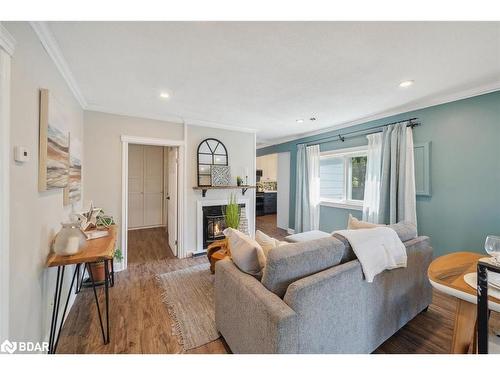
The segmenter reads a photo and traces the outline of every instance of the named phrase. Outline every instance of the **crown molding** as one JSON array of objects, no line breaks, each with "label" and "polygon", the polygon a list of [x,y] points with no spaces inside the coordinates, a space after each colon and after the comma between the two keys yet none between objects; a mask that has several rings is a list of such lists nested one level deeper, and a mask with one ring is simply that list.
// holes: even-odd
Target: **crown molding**
[{"label": "crown molding", "polygon": [[209,121],[194,119],[184,118],[186,125],[212,128],[225,130],[253,134],[255,134],[259,131],[256,129],[250,128],[224,124]]},{"label": "crown molding", "polygon": [[139,118],[173,123],[190,126],[196,126],[226,130],[231,131],[255,134],[257,130],[252,128],[240,127],[233,125],[223,124],[215,122],[183,117],[171,114],[159,115],[153,115],[143,112],[123,111],[98,105],[90,104],[84,109],[87,111],[122,116]]},{"label": "crown molding", "polygon": [[75,97],[83,109],[87,109],[87,103],[61,51],[59,46],[50,29],[47,23],[43,21],[31,21],[30,24],[38,37],[44,48],[52,59],[60,73],[66,82]]},{"label": "crown molding", "polygon": [[393,109],[347,122],[324,128],[309,132],[303,133],[297,135],[261,141],[257,149],[262,149],[268,147],[293,141],[338,130],[389,117],[401,114],[452,102],[470,98],[486,94],[500,90],[500,81],[496,81],[488,84],[483,85],[470,89],[459,91],[455,93],[430,97],[425,99],[414,101],[405,105],[393,108]]},{"label": "crown molding", "polygon": [[14,38],[4,26],[0,23],[0,48],[4,49],[10,56],[13,56],[15,49],[16,42]]}]

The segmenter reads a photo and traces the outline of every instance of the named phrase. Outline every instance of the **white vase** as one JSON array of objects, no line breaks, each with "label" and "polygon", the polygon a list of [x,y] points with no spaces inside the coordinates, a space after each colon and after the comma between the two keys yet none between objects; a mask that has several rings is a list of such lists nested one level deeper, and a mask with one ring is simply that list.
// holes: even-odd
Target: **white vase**
[{"label": "white vase", "polygon": [[78,222],[71,223],[61,223],[62,228],[56,236],[53,249],[56,254],[64,256],[73,255],[81,251],[85,247],[86,243],[86,238],[81,230]]}]

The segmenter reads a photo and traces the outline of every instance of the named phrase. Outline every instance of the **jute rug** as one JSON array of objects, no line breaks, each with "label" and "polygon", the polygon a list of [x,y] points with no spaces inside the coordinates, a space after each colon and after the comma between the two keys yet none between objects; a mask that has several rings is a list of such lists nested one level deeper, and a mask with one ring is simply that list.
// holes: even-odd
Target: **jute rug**
[{"label": "jute rug", "polygon": [[178,338],[179,343],[185,351],[204,345],[219,338],[219,334],[216,329],[215,322],[214,291],[213,285],[214,281],[214,275],[210,274],[208,262],[202,264],[158,275],[157,279],[160,285],[163,290],[162,297],[167,306],[169,314],[173,322],[173,329],[174,333]]}]

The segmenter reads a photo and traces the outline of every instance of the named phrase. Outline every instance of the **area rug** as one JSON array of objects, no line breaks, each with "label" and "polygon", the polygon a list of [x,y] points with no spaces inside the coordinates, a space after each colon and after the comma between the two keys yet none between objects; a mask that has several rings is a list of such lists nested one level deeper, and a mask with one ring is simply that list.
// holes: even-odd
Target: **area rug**
[{"label": "area rug", "polygon": [[173,333],[177,336],[179,343],[185,351],[204,345],[219,338],[219,334],[216,329],[215,322],[214,291],[213,285],[214,281],[214,275],[210,274],[208,262],[159,275],[158,274],[157,279],[160,285],[163,290],[162,297],[167,306],[169,314],[173,323]]}]

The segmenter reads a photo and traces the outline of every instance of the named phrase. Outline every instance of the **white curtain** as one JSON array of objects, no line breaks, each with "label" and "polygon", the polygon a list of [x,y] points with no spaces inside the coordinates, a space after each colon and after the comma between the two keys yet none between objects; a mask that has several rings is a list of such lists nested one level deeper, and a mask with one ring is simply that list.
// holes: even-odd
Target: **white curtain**
[{"label": "white curtain", "polygon": [[387,126],[382,133],[382,158],[380,204],[379,221],[382,223],[387,223],[391,224],[400,221],[408,221],[416,224],[416,204],[413,145],[413,139],[412,128],[407,126],[409,122],[404,122],[393,125]]},{"label": "white curtain", "polygon": [[412,223],[417,224],[416,205],[416,198],[415,175],[414,156],[414,152],[413,131],[412,127],[406,127],[406,159],[405,190],[404,197],[405,195],[404,212],[404,220]]},{"label": "white curtain", "polygon": [[364,195],[363,210],[363,220],[372,223],[379,223],[380,198],[381,178],[382,154],[382,133],[375,133],[367,136],[368,142],[368,148]]},{"label": "white curtain", "polygon": [[307,146],[298,144],[297,161],[296,191],[295,230],[296,233],[319,229],[320,199],[320,150],[319,145]]}]

